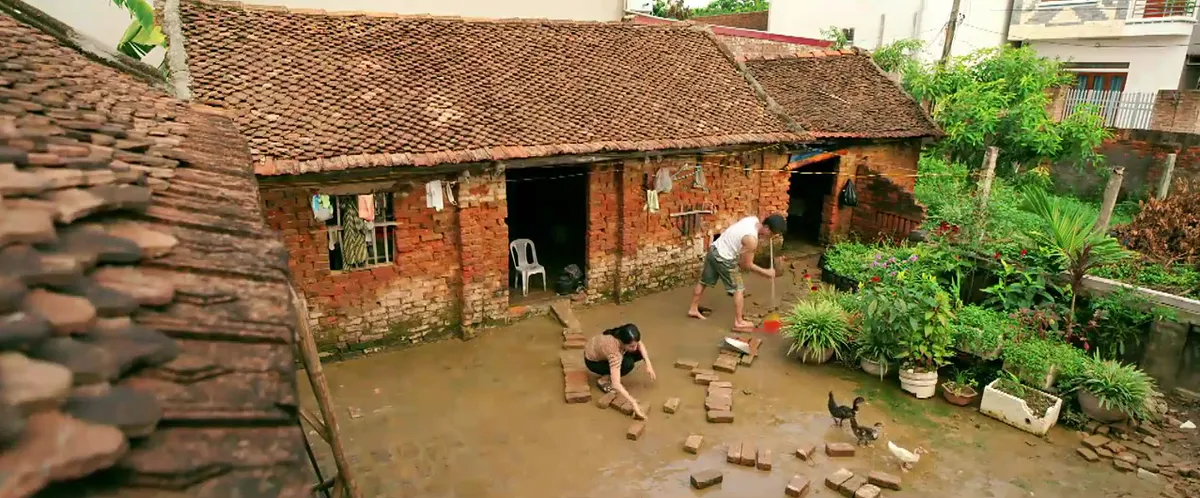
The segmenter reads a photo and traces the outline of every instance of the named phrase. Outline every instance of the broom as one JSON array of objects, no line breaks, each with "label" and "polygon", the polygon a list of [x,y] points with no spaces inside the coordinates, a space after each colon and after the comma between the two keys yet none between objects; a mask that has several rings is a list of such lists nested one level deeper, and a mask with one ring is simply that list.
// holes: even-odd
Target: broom
[{"label": "broom", "polygon": [[[769,312],[764,318],[762,328],[765,332],[772,333],[777,333],[781,327],[780,317],[776,310],[776,277],[771,278],[771,289],[769,305]],[[769,252],[771,269],[774,271],[773,241],[773,237],[769,239]]]}]

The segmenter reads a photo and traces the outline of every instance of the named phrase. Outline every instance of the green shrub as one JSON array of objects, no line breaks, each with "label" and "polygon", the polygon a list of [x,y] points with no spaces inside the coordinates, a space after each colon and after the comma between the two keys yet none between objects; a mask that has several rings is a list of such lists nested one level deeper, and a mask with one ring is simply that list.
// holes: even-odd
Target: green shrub
[{"label": "green shrub", "polygon": [[826,300],[808,300],[797,303],[782,320],[783,324],[781,335],[794,341],[788,351],[789,355],[806,346],[819,356],[831,349],[837,352],[844,348],[848,339],[848,316],[836,303]]},{"label": "green shrub", "polygon": [[959,309],[956,314],[954,326],[954,334],[955,344],[958,349],[986,359],[994,357],[994,353],[1002,346],[1005,338],[1014,338],[1019,327],[1018,323],[1006,313],[999,311],[975,305],[968,305]]},{"label": "green shrub", "polygon": [[1147,418],[1146,400],[1153,395],[1155,383],[1149,376],[1135,366],[1122,364],[1112,360],[1103,360],[1096,356],[1085,362],[1083,376],[1079,384],[1079,389],[1084,389],[1097,397],[1102,408],[1118,410],[1136,419],[1143,420]]},{"label": "green shrub", "polygon": [[1120,262],[1095,269],[1092,273],[1097,276],[1187,297],[1200,297],[1200,271],[1195,267],[1183,264],[1164,265],[1139,255]]},{"label": "green shrub", "polygon": [[927,372],[935,370],[947,362],[952,344],[951,323],[954,317],[951,298],[931,274],[900,274],[894,281],[870,284],[863,289],[863,329],[866,334],[882,334],[895,339],[898,348],[896,358],[902,359],[905,367]]},{"label": "green shrub", "polygon": [[1031,338],[1021,341],[1010,341],[1005,345],[1003,355],[1005,369],[1025,383],[1039,388],[1043,386],[1045,379],[1053,368],[1057,373],[1055,384],[1060,391],[1069,390],[1080,376],[1083,363],[1086,357],[1082,351],[1068,344],[1052,339]]},{"label": "green shrub", "polygon": [[1152,322],[1159,320],[1175,320],[1174,310],[1153,303],[1141,294],[1125,289],[1105,295],[1093,298],[1089,304],[1094,327],[1089,327],[1085,339],[1096,351],[1100,356],[1110,359],[1120,358],[1130,349],[1140,345],[1148,334]]}]

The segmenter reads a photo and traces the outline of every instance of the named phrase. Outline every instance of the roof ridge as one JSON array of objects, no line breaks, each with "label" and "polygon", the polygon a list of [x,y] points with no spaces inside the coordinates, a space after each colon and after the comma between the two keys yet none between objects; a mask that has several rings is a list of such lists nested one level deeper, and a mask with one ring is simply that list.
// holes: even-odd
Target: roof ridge
[{"label": "roof ridge", "polygon": [[871,52],[867,50],[856,47],[846,48],[848,49],[835,50],[829,49],[825,50],[803,51],[798,51],[792,54],[778,55],[762,55],[752,54],[745,57],[745,62],[781,60],[787,60],[830,57],[849,56],[870,56]]},{"label": "roof ridge", "polygon": [[717,37],[709,25],[694,23],[688,28],[703,33],[708,40],[713,43],[722,55],[734,68],[750,87],[756,98],[765,106],[767,111],[780,120],[789,131],[811,136],[787,111],[774,100],[743,62],[738,60],[726,44]]},{"label": "roof ridge", "polygon": [[684,26],[670,25],[631,24],[620,21],[588,21],[565,19],[537,18],[495,18],[424,14],[402,14],[393,12],[353,11],[345,11],[303,8],[291,8],[286,6],[249,3],[235,0],[181,0],[179,1],[233,8],[249,11],[274,12],[288,14],[333,17],[363,17],[411,20],[455,21],[469,23],[506,24],[543,24],[593,26],[649,26],[664,29],[679,29]]}]

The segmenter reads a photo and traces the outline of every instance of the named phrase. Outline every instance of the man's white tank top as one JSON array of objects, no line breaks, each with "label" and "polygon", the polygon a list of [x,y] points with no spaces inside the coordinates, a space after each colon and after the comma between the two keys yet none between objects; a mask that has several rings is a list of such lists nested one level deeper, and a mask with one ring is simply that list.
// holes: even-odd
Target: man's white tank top
[{"label": "man's white tank top", "polygon": [[742,250],[744,236],[750,235],[757,238],[759,220],[756,217],[752,216],[741,219],[725,230],[713,244],[714,248],[721,259],[729,261],[736,261]]}]

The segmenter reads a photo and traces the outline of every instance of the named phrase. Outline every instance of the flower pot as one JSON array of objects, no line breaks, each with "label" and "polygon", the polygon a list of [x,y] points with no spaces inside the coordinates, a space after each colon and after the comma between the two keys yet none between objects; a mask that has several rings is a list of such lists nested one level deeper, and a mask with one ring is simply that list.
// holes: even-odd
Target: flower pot
[{"label": "flower pot", "polygon": [[802,346],[798,351],[801,362],[808,364],[822,364],[828,362],[832,357],[835,351],[831,348],[825,350],[823,354],[819,354],[806,346]]},{"label": "flower pot", "polygon": [[926,399],[935,395],[937,386],[938,374],[936,370],[931,372],[917,372],[912,369],[901,369],[899,375],[902,389],[911,393],[919,399]]},{"label": "flower pot", "polygon": [[882,377],[887,375],[891,369],[891,365],[887,363],[880,363],[864,358],[860,360],[860,367],[867,373],[877,377]]},{"label": "flower pot", "polygon": [[1094,420],[1101,423],[1114,423],[1123,421],[1129,418],[1127,414],[1119,410],[1112,408],[1103,408],[1098,397],[1085,389],[1081,389],[1077,391],[1077,398],[1081,408],[1085,415]]},{"label": "flower pot", "polygon": [[1048,430],[1056,424],[1062,407],[1062,400],[1050,394],[1030,388],[1026,388],[1048,398],[1053,403],[1042,413],[1035,413],[1024,399],[999,390],[994,387],[1001,379],[996,379],[985,388],[981,401],[980,411],[984,414],[1017,428],[1039,436],[1045,435]]},{"label": "flower pot", "polygon": [[966,406],[972,403],[979,395],[975,389],[968,386],[956,386],[961,390],[965,390],[964,394],[958,394],[952,391],[949,386],[950,382],[942,383],[942,393],[944,398],[950,403],[957,406]]}]

